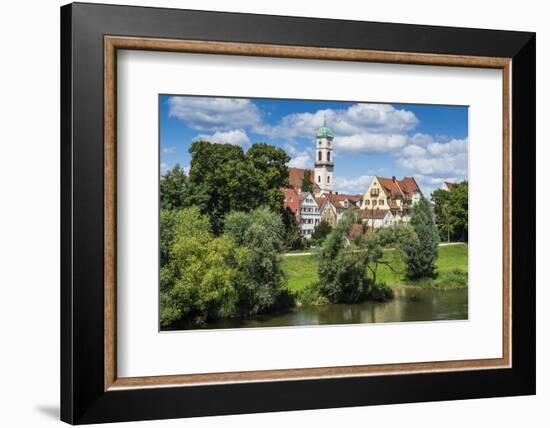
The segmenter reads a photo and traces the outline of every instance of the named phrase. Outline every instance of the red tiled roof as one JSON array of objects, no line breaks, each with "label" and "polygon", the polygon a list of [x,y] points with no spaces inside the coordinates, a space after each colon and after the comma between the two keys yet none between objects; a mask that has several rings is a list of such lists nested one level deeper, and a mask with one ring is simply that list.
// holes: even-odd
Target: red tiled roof
[{"label": "red tiled roof", "polygon": [[298,195],[295,189],[291,187],[289,188],[282,189],[282,191],[284,195],[284,207],[287,208],[287,207],[291,209],[295,214],[299,213],[300,200]]},{"label": "red tiled roof", "polygon": [[395,177],[389,178],[381,177],[377,177],[380,183],[386,192],[390,194],[392,198],[401,197],[407,199],[411,199],[415,192],[421,192],[420,189],[415,180],[414,177],[409,177],[405,176],[403,179],[399,180],[395,179]]},{"label": "red tiled roof", "polygon": [[408,194],[408,198],[410,199],[415,192],[417,192],[421,193],[420,189],[415,180],[414,177],[407,177],[407,176],[403,178],[404,179],[398,181],[399,185],[404,192]]},{"label": "red tiled roof", "polygon": [[403,192],[399,186],[398,181],[393,179],[394,178],[377,177],[379,182],[387,194],[390,194],[391,197],[394,197],[403,196]]},{"label": "red tiled roof", "polygon": [[[301,189],[303,182],[304,175],[305,169],[290,167],[288,167],[289,185],[297,189]],[[314,171],[310,169],[310,179],[314,190],[318,189],[317,185],[314,178]]]},{"label": "red tiled roof", "polygon": [[316,200],[316,201],[319,206],[320,211],[322,211],[324,207],[324,206],[328,200],[327,198],[319,197],[314,199]]}]

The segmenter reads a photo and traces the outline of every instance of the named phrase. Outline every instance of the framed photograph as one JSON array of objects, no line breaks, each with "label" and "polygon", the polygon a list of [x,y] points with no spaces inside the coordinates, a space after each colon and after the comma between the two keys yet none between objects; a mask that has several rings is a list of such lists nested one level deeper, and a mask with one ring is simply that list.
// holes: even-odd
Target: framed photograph
[{"label": "framed photograph", "polygon": [[87,4],[74,4],[61,7],[61,214],[61,419],[76,424],[535,394],[535,39],[534,33]]}]

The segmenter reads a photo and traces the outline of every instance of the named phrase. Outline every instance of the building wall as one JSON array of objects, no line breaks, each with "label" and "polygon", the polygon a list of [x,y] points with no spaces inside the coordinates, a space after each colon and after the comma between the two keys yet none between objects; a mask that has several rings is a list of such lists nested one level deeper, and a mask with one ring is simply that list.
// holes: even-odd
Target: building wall
[{"label": "building wall", "polygon": [[321,215],[319,207],[314,198],[310,193],[306,198],[302,200],[300,208],[300,228],[302,236],[308,239],[310,238],[316,226],[320,223],[321,219]]}]

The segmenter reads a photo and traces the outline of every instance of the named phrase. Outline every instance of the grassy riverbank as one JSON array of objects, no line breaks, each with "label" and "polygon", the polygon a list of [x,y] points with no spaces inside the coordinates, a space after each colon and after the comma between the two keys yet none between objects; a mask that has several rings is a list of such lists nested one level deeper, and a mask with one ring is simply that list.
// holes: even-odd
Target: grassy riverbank
[{"label": "grassy riverbank", "polygon": [[[384,282],[388,285],[412,285],[416,286],[443,289],[463,288],[467,287],[468,256],[468,244],[455,244],[457,245],[440,246],[436,272],[438,276],[434,279],[415,281],[415,282],[405,279],[403,273],[403,268],[397,272],[393,272],[388,268],[384,266],[381,267],[378,275],[378,281]],[[319,259],[315,253],[310,255],[305,255],[286,257],[282,257],[282,267],[288,279],[288,284],[290,289],[295,292],[303,289],[319,281],[317,272]]]}]

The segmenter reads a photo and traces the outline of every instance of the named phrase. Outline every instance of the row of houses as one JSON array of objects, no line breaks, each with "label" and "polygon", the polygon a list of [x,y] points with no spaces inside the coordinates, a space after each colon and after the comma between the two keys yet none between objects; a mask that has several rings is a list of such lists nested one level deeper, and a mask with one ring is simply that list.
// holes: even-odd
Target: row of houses
[{"label": "row of houses", "polygon": [[302,191],[305,170],[298,168],[289,168],[289,186],[283,189],[285,208],[289,208],[293,212],[300,227],[301,235],[307,239],[311,237],[317,225],[323,220],[334,227],[348,209],[354,211],[357,222],[352,231],[358,233],[366,227],[374,229],[393,225],[399,223],[409,223],[412,208],[423,196],[414,177],[405,177],[399,180],[394,177],[390,178],[374,176],[365,194],[347,194],[329,193],[321,191],[315,182],[315,172],[311,171],[312,192],[306,192]]}]

